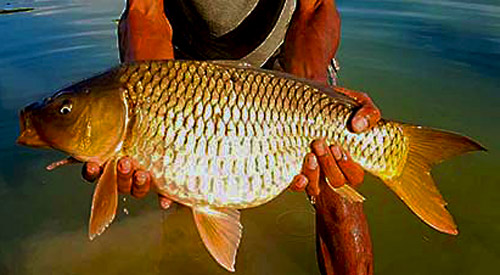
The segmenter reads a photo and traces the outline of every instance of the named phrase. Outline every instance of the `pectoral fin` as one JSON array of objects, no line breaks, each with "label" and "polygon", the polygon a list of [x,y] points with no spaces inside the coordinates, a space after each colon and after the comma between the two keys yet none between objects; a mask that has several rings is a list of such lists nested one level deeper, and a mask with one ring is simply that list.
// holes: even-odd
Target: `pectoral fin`
[{"label": "pectoral fin", "polygon": [[91,209],[91,212],[89,224],[89,237],[92,241],[97,236],[103,233],[104,231],[114,219],[117,207],[118,201],[117,179],[116,172],[116,160],[110,160],[105,166],[102,174],[98,181],[94,191]]},{"label": "pectoral fin", "polygon": [[219,209],[207,207],[193,207],[193,213],[195,222],[201,237],[207,249],[217,262],[229,271],[234,272],[235,259],[242,233],[242,226],[240,222],[240,214],[238,210],[232,209]]}]

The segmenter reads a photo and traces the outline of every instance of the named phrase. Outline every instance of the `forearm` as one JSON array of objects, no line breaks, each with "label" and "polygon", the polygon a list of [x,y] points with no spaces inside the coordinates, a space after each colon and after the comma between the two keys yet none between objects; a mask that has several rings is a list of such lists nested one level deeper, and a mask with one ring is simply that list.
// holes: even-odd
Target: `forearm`
[{"label": "forearm", "polygon": [[313,79],[322,82],[326,82],[327,76],[327,68],[331,59],[334,57],[338,48],[340,39],[340,17],[335,4],[335,0],[300,0],[286,37],[283,49],[284,53],[281,62],[285,71],[299,76]]},{"label": "forearm", "polygon": [[373,263],[372,246],[367,222],[363,211],[363,207],[361,203],[351,203],[341,198],[323,183],[319,184],[324,187],[316,201],[316,246],[318,261],[321,273],[325,275],[368,275],[373,274]]},{"label": "forearm", "polygon": [[172,42],[172,28],[168,20],[164,14],[163,0],[129,0],[125,11],[122,16],[118,27],[118,31],[120,58],[122,62],[146,60],[172,59],[174,56]]}]

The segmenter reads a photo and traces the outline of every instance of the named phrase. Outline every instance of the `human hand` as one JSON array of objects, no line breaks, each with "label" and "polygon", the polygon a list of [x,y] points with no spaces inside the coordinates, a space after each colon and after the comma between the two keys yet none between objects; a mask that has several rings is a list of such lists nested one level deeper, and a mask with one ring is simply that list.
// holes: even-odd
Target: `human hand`
[{"label": "human hand", "polygon": [[[323,139],[314,141],[311,145],[312,152],[307,154],[305,157],[301,173],[294,177],[290,188],[295,191],[306,191],[311,198],[319,195],[320,168],[326,178],[328,178],[328,182],[334,187],[342,186],[344,184],[349,184],[355,187],[361,184],[364,176],[364,172],[362,168],[352,160],[348,153],[343,151],[340,146],[332,145],[328,147]],[[350,97],[360,104],[361,108],[357,110],[353,118],[350,122],[350,128],[356,133],[363,132],[376,125],[381,117],[380,111],[366,93],[359,92],[340,87],[332,87],[335,91]]]},{"label": "human hand", "polygon": [[[118,191],[123,194],[129,194],[138,199],[144,198],[150,190],[150,188],[153,183],[153,178],[150,172],[138,168],[132,159],[128,157],[123,157],[119,159],[117,166]],[[82,174],[83,178],[90,182],[95,181],[100,175],[103,169],[96,163],[92,162],[88,162],[83,165]],[[159,206],[163,209],[168,209],[172,203],[172,200],[158,193]]]},{"label": "human hand", "polygon": [[342,150],[341,147],[333,145],[328,146],[323,138],[312,142],[311,147],[312,152],[307,154],[304,159],[301,173],[293,178],[290,188],[294,191],[306,191],[311,198],[317,197],[320,193],[320,177],[323,176],[328,179],[327,183],[336,188],[346,184],[356,187],[362,183],[364,176],[364,172],[362,168],[352,160],[348,153]]}]

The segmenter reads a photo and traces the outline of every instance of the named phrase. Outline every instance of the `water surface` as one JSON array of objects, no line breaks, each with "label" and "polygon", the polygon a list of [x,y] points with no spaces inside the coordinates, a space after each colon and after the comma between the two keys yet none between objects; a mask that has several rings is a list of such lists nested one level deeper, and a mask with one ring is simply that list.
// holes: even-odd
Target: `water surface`
[{"label": "water surface", "polygon": [[[343,21],[343,38],[339,54],[342,85],[370,93],[387,118],[453,130],[474,137],[488,148],[490,152],[467,155],[439,165],[433,174],[459,226],[460,233],[456,238],[436,232],[418,220],[380,181],[368,175],[361,191],[368,198],[365,207],[372,233],[376,274],[482,274],[495,272],[500,261],[500,185],[499,167],[500,75],[500,5],[499,1],[404,0],[338,1]],[[129,198],[120,202],[120,214],[107,232],[91,243],[86,236],[92,187],[80,179],[80,167],[69,167],[49,173],[43,169],[46,164],[62,157],[59,153],[21,148],[13,144],[19,131],[17,112],[23,105],[52,93],[56,89],[118,64],[114,18],[119,18],[124,1],[108,0],[44,0],[40,1],[15,1],[14,5],[34,7],[35,11],[0,16],[0,158],[0,274],[226,274],[210,257],[203,247],[187,209],[177,207],[167,212],[159,211],[154,195],[140,201]],[[244,235],[237,259],[237,274],[318,274],[315,257],[313,212],[302,194],[288,192],[267,205],[243,212]],[[1,8],[8,1],[0,1]]]}]

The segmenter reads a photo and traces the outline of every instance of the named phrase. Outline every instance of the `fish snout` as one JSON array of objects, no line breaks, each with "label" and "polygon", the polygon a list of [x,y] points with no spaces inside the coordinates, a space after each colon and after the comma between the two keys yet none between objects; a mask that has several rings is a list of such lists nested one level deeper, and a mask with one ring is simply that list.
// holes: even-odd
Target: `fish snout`
[{"label": "fish snout", "polygon": [[20,111],[20,134],[16,141],[17,144],[26,146],[37,147],[46,147],[49,145],[41,139],[32,123],[32,111],[38,109],[43,105],[38,102],[29,105]]}]

